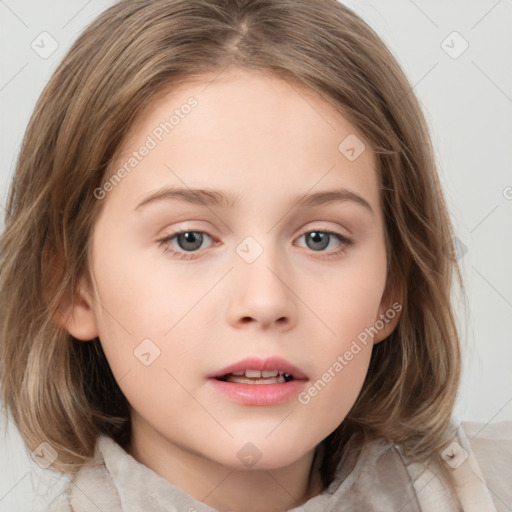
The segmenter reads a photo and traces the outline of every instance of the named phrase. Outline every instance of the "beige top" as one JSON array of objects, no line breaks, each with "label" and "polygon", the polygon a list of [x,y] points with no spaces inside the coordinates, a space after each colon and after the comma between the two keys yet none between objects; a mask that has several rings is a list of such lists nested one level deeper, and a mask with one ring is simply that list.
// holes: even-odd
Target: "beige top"
[{"label": "beige top", "polygon": [[[452,512],[462,510],[466,512],[512,512],[512,421],[486,425],[466,422],[459,427],[457,440],[444,450],[443,457],[451,469],[458,485],[457,497],[453,496],[434,461],[428,464],[410,463],[402,454],[400,447],[378,440],[365,445],[348,472],[341,462],[334,479],[328,489],[288,512],[368,512],[372,511],[393,512]],[[65,494],[51,505],[47,512],[89,512],[96,509],[105,512],[219,512],[211,507],[195,499],[137,461],[112,439],[103,435],[98,438],[94,462],[81,469],[73,479]]]}]

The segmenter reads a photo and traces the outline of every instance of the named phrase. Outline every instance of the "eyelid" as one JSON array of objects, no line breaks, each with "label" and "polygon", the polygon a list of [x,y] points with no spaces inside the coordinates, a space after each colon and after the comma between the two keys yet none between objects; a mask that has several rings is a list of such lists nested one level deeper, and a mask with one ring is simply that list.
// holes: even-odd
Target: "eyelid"
[{"label": "eyelid", "polygon": [[[344,234],[341,232],[332,228],[328,228],[319,226],[315,226],[301,231],[297,238],[301,237],[308,233],[315,232],[319,232],[326,233],[338,236],[344,241],[348,243],[352,242],[351,236]],[[203,229],[194,227],[182,227],[184,228],[177,229],[167,234],[161,239],[157,240],[159,242],[163,240],[171,238],[177,235],[182,234],[189,232],[193,232],[206,234],[212,239],[216,238],[209,232]]]},{"label": "eyelid", "polygon": [[[308,233],[317,232],[328,234],[337,238],[341,245],[340,248],[326,252],[322,251],[310,251],[314,253],[318,252],[320,259],[328,260],[336,257],[343,253],[356,242],[353,238],[331,228],[324,228],[317,226],[302,230],[298,236],[293,239],[295,240],[301,238]],[[189,260],[196,259],[203,252],[209,248],[190,252],[177,250],[173,248],[169,248],[170,240],[181,234],[192,232],[204,234],[214,241],[216,239],[207,231],[190,227],[185,227],[171,232],[158,240],[159,247],[165,245],[164,252],[168,252],[183,259]],[[215,245],[214,243],[211,247]]]},{"label": "eyelid", "polygon": [[164,252],[169,252],[173,255],[179,256],[183,259],[194,259],[198,256],[194,256],[208,249],[205,249],[192,252],[180,251],[170,247],[170,240],[181,234],[189,232],[199,233],[204,234],[214,241],[215,239],[211,234],[206,231],[200,229],[186,228],[184,229],[179,229],[170,233],[165,235],[164,237],[157,240],[159,247],[164,246]]},{"label": "eyelid", "polygon": [[318,253],[318,258],[322,260],[326,261],[334,259],[339,258],[344,255],[349,248],[355,244],[355,240],[354,239],[343,234],[338,231],[327,228],[322,228],[318,229],[314,228],[310,228],[302,232],[303,233],[296,238],[302,238],[306,234],[313,232],[319,232],[328,234],[333,236],[337,238],[341,245],[336,249],[327,252],[321,251],[317,251],[310,250],[310,252],[314,254],[316,252]]}]

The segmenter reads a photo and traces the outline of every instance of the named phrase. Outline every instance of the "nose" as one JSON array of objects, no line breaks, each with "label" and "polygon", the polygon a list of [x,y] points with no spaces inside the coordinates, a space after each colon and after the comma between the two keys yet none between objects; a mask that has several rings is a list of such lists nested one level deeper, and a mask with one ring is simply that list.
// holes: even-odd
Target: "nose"
[{"label": "nose", "polygon": [[238,259],[231,274],[231,286],[227,317],[228,323],[237,329],[251,327],[261,329],[268,329],[277,328],[284,331],[293,328],[297,321],[297,305],[298,299],[293,290],[293,282],[291,282],[291,272],[284,269],[284,263],[272,255],[270,250],[266,250],[252,263],[247,262],[235,255]]}]

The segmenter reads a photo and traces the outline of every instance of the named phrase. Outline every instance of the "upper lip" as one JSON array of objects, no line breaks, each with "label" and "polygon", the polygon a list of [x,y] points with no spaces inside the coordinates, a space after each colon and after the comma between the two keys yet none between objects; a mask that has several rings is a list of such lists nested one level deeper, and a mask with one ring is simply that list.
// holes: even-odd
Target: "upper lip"
[{"label": "upper lip", "polygon": [[307,375],[294,365],[283,358],[277,357],[273,357],[262,359],[260,358],[250,357],[225,367],[207,376],[210,378],[222,377],[228,374],[245,370],[249,370],[270,371],[275,370],[292,375],[294,379],[303,380],[301,379],[307,380],[308,379]]}]

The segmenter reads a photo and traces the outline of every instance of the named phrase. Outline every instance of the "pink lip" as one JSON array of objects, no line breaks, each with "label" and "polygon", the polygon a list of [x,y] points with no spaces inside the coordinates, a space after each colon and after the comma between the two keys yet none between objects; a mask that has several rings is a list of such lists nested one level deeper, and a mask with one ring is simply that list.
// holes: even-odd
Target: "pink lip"
[{"label": "pink lip", "polygon": [[274,370],[291,374],[296,380],[303,380],[309,378],[301,370],[286,360],[279,357],[272,357],[265,359],[261,359],[253,357],[245,359],[221,369],[208,376],[210,378],[222,377],[227,374],[245,370],[249,370],[270,371]]},{"label": "pink lip", "polygon": [[285,383],[277,384],[240,384],[221,381],[211,378],[208,381],[215,389],[231,399],[244,405],[261,406],[279,405],[298,395],[306,384],[307,380],[293,380]]},{"label": "pink lip", "polygon": [[[298,395],[308,381],[308,377],[299,369],[284,359],[276,357],[272,357],[267,359],[248,358],[226,367],[210,375],[208,381],[216,391],[218,391],[234,401],[247,405],[265,406],[281,404]],[[221,377],[229,373],[239,372],[237,371],[250,370],[268,371],[275,370],[293,375],[294,379],[288,382],[283,383],[265,384],[241,384],[217,380],[216,377]]]}]

